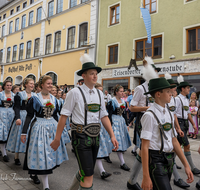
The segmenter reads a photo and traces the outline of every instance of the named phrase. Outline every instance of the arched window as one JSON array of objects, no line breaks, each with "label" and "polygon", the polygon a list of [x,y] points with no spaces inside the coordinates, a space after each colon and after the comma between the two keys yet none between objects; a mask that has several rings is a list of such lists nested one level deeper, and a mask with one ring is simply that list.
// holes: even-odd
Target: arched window
[{"label": "arched window", "polygon": [[55,39],[54,52],[59,52],[60,51],[61,41],[61,31],[57,32],[55,34]]},{"label": "arched window", "polygon": [[34,80],[34,82],[36,82],[36,78],[33,74],[29,74],[26,78],[30,78]]},{"label": "arched window", "polygon": [[19,75],[15,77],[15,84],[20,85],[22,83],[23,79],[23,77]]},{"label": "arched window", "polygon": [[56,85],[57,83],[57,75],[53,72],[49,72],[45,75],[47,75],[51,76],[53,81],[53,85]]},{"label": "arched window", "polygon": [[82,45],[87,45],[88,31],[88,24],[86,23],[84,23],[80,25],[79,36],[79,47],[84,46]]},{"label": "arched window", "polygon": [[9,81],[13,82],[13,81],[12,77],[8,77],[4,80],[9,80]]}]

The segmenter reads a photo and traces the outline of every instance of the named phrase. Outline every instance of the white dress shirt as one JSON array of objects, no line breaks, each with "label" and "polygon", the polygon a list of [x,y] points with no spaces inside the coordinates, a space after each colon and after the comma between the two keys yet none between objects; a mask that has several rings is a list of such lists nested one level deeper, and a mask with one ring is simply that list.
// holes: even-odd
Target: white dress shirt
[{"label": "white dress shirt", "polygon": [[[151,112],[145,112],[145,113],[141,119],[142,129],[141,135],[141,139],[150,140],[149,149],[154,150],[160,150],[161,146],[161,143],[160,130],[158,126],[158,123],[154,116]],[[168,108],[165,105],[165,108],[164,108],[156,103],[153,103],[151,107],[147,110],[151,110],[155,113],[159,120],[162,125],[166,123],[173,123],[174,126],[174,114],[171,114],[172,118],[172,122],[171,119]],[[167,136],[168,140],[166,140],[163,136],[163,141],[164,143],[163,148],[163,152],[169,152],[173,151],[173,148],[172,139],[174,136],[173,129],[172,129],[168,131],[164,131],[165,135]],[[175,135],[176,136],[178,135],[174,129]]]},{"label": "white dress shirt", "polygon": [[176,102],[176,108],[177,106],[176,112],[177,118],[188,119],[188,115],[190,112],[190,111],[188,108],[188,111],[185,111],[184,109],[183,113],[183,117],[182,114],[182,105],[180,99],[180,97],[183,103],[183,106],[187,106],[189,108],[189,101],[186,96],[184,96],[181,94],[179,94],[178,97],[175,98]]},{"label": "white dress shirt", "polygon": [[112,97],[111,96],[110,94],[106,94],[108,95],[104,95],[104,99],[106,103],[108,103]]},{"label": "white dress shirt", "polygon": [[[84,125],[85,123],[85,112],[84,101],[81,93],[79,89],[78,88],[74,88],[67,93],[66,99],[61,111],[61,115],[71,116],[72,113],[72,122],[76,124]],[[100,91],[101,102],[100,115],[100,119],[99,116],[99,112],[87,112],[87,124],[94,123],[99,123],[101,118],[102,118],[108,115],[107,110],[106,112],[104,97],[102,92]],[[85,96],[87,104],[100,104],[99,96],[97,90],[98,89],[93,88],[92,91],[92,93],[89,92],[91,91],[84,83],[83,85],[79,87],[81,88]]]},{"label": "white dress shirt", "polygon": [[[147,81],[143,83],[143,84],[136,87],[134,91],[133,99],[131,101],[130,105],[135,106],[141,107],[145,107],[146,106],[146,95],[144,95],[145,92],[144,89],[145,88],[146,92],[148,92],[148,83]],[[151,106],[152,104],[153,103],[148,103],[148,106]],[[150,96],[151,95],[147,95],[149,98]],[[145,87],[143,88],[142,85]],[[144,114],[144,111],[143,112]]]}]

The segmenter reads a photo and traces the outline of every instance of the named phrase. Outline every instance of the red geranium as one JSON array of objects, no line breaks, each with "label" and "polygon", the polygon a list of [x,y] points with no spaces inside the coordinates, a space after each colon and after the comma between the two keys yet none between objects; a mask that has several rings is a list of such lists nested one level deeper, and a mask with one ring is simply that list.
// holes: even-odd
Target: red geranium
[{"label": "red geranium", "polygon": [[121,105],[120,108],[124,109],[126,107],[123,105]]},{"label": "red geranium", "polygon": [[47,102],[45,106],[47,107],[54,108],[54,106],[51,102]]},{"label": "red geranium", "polygon": [[7,101],[11,101],[12,99],[11,98],[7,98]]}]

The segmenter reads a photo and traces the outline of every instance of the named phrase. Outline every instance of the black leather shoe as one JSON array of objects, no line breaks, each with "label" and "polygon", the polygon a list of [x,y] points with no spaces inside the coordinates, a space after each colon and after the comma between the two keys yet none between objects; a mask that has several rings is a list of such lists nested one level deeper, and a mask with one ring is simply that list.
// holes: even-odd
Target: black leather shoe
[{"label": "black leather shoe", "polygon": [[101,177],[103,179],[110,177],[112,174],[105,171],[106,172],[102,172]]},{"label": "black leather shoe", "polygon": [[15,163],[15,165],[19,165],[17,166],[21,165],[21,163],[19,159],[14,159]]},{"label": "black leather shoe", "polygon": [[51,190],[49,188],[45,188],[45,190]]},{"label": "black leather shoe", "polygon": [[112,163],[112,160],[111,162],[109,155],[108,157],[104,157],[104,158],[108,163]]},{"label": "black leather shoe", "polygon": [[129,171],[130,169],[125,163],[122,165],[120,165],[120,168],[126,171]]},{"label": "black leather shoe", "polygon": [[192,171],[193,174],[195,175],[200,174],[200,170],[196,168],[195,167]]},{"label": "black leather shoe", "polygon": [[131,153],[135,156],[137,156],[137,152],[134,152],[132,149]]},{"label": "black leather shoe", "polygon": [[138,183],[137,183],[133,185],[131,185],[128,181],[127,183],[127,188],[131,190],[142,190],[142,189]]},{"label": "black leather shoe", "polygon": [[176,168],[178,169],[182,169],[182,167],[181,167],[176,164]]},{"label": "black leather shoe", "polygon": [[196,184],[196,188],[199,190],[200,190],[200,186],[197,182]]},{"label": "black leather shoe", "polygon": [[37,175],[32,176],[34,175],[30,175],[30,177],[33,181],[35,184],[40,184],[40,180],[39,180]]},{"label": "black leather shoe", "polygon": [[5,162],[9,162],[9,157],[6,155],[3,156],[3,161]]},{"label": "black leather shoe", "polygon": [[184,189],[190,187],[190,185],[185,182],[181,179],[178,179],[178,181],[174,180],[174,185],[178,186],[179,187]]},{"label": "black leather shoe", "polygon": [[73,148],[70,150],[74,153],[75,152]]},{"label": "black leather shoe", "polygon": [[2,156],[2,152],[0,150],[0,156]]}]

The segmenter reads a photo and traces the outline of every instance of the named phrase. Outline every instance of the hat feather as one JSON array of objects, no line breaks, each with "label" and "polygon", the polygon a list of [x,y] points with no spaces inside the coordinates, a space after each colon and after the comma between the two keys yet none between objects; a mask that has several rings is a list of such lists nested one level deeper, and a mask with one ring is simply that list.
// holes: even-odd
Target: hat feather
[{"label": "hat feather", "polygon": [[81,63],[83,64],[89,62],[93,62],[92,58],[87,54],[83,54],[80,58]]},{"label": "hat feather", "polygon": [[172,76],[167,72],[165,73],[165,77],[168,81],[168,79],[172,79]]},{"label": "hat feather", "polygon": [[184,79],[182,75],[179,75],[177,78],[177,82],[180,84],[182,82],[184,82]]},{"label": "hat feather", "polygon": [[144,65],[143,72],[143,76],[142,76],[148,83],[151,79],[155,78],[159,78],[158,74],[157,73],[153,67],[150,65],[154,64],[154,63],[151,57],[145,57],[145,59],[147,62],[148,63]]}]

